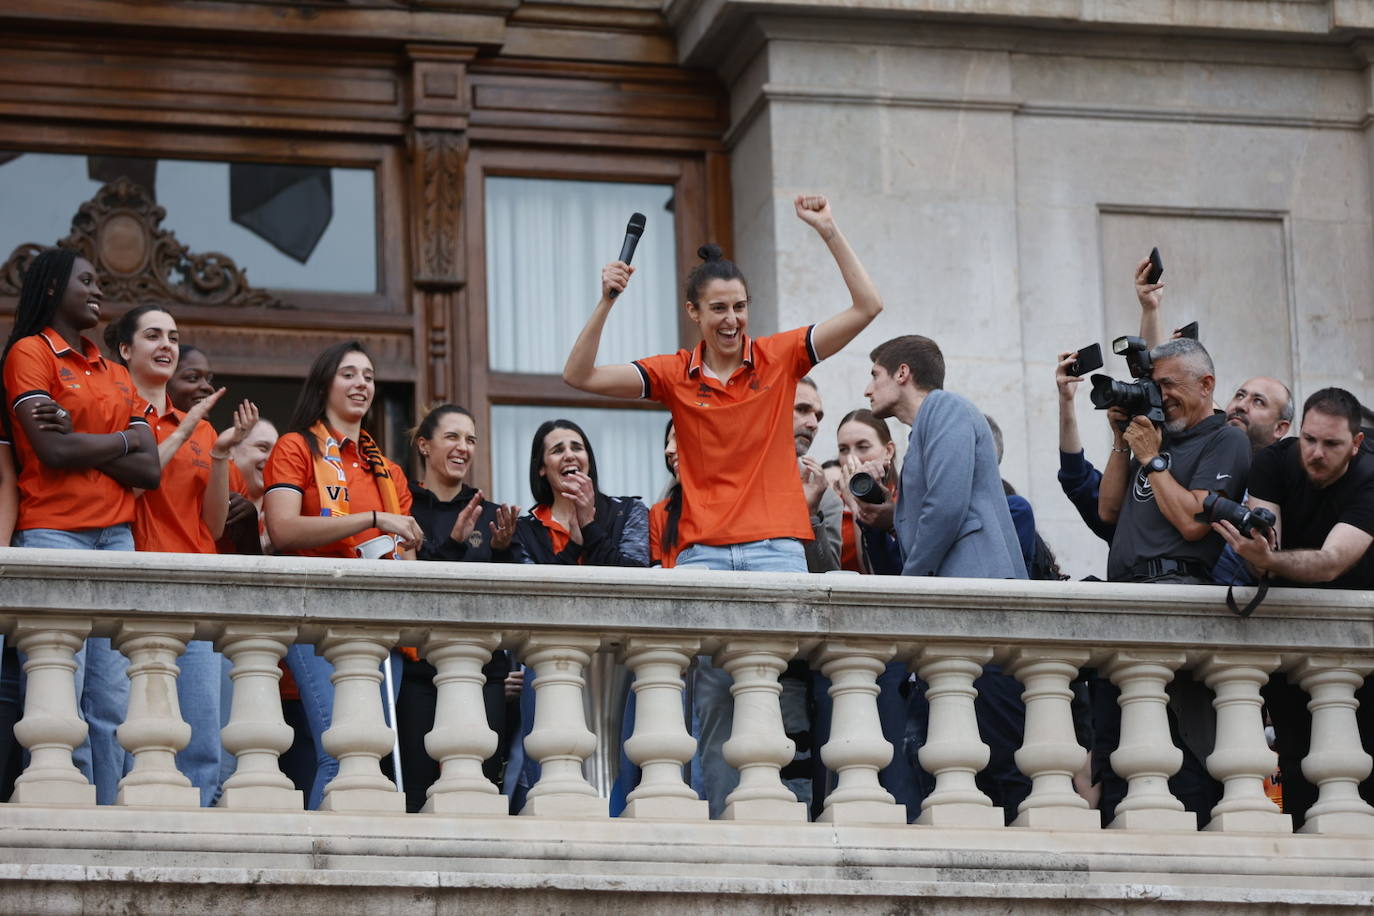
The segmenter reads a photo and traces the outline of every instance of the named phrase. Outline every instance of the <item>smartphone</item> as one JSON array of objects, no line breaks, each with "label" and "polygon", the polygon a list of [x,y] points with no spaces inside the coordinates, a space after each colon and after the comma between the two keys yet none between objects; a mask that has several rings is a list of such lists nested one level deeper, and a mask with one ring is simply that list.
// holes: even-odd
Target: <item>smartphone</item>
[{"label": "smartphone", "polygon": [[1175,330],[1175,337],[1186,338],[1198,340],[1199,325],[1196,320],[1182,327]]},{"label": "smartphone", "polygon": [[1100,345],[1093,343],[1078,350],[1078,356],[1074,363],[1066,370],[1070,376],[1079,377],[1087,373],[1101,368],[1103,364]]},{"label": "smartphone", "polygon": [[1146,278],[1146,282],[1150,284],[1154,284],[1158,282],[1164,270],[1159,250],[1156,246],[1150,251],[1149,259],[1151,266]]}]

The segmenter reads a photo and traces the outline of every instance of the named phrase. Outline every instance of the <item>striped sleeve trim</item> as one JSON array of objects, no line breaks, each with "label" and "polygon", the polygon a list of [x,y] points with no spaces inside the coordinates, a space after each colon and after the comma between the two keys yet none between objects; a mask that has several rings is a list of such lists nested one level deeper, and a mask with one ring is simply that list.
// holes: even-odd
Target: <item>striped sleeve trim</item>
[{"label": "striped sleeve trim", "polygon": [[19,404],[26,400],[37,398],[46,398],[52,400],[51,395],[48,391],[42,390],[30,390],[19,394],[12,400],[11,405],[12,410],[17,408]]},{"label": "striped sleeve trim", "polygon": [[632,362],[631,364],[638,372],[640,376],[642,388],[640,399],[650,399],[652,392],[650,380],[648,373],[638,362]]},{"label": "striped sleeve trim", "polygon": [[265,492],[270,492],[277,489],[285,489],[290,490],[302,495],[304,491],[301,487],[287,483],[278,483],[266,488]]},{"label": "striped sleeve trim", "polygon": [[821,360],[816,351],[814,341],[814,336],[816,325],[808,326],[806,337],[806,344],[808,355],[813,366],[817,365]]}]

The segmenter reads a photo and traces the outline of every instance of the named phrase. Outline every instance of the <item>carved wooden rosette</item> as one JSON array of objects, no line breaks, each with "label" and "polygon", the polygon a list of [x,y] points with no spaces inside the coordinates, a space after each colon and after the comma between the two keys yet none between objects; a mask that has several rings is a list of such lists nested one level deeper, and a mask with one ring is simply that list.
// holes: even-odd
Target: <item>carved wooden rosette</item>
[{"label": "carved wooden rosette", "polygon": [[[177,240],[173,232],[160,226],[167,213],[144,188],[122,177],[102,186],[92,198],[81,205],[72,220],[70,234],[55,245],[75,250],[95,266],[104,295],[110,300],[135,305],[147,303],[247,308],[293,308],[289,304],[248,284],[245,271],[226,255],[217,252],[195,253]],[[30,243],[18,247],[0,269],[0,295],[17,295],[21,289],[23,273],[42,246]]]}]

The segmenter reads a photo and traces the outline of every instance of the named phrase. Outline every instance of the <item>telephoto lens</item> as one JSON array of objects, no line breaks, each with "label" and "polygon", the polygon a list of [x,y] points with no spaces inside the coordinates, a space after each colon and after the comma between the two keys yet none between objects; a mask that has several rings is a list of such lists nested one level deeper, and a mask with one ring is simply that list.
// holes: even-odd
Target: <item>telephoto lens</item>
[{"label": "telephoto lens", "polygon": [[871,475],[865,472],[857,472],[850,478],[849,487],[851,494],[861,501],[876,505],[886,502],[886,495],[878,481]]}]

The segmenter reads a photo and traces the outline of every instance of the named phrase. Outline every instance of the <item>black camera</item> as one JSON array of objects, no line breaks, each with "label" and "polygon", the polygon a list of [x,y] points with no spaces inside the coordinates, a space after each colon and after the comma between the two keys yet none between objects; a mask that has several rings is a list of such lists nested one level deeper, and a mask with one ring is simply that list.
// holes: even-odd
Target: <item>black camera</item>
[{"label": "black camera", "polygon": [[857,472],[850,478],[849,487],[851,494],[861,501],[869,504],[880,505],[887,501],[887,497],[880,483],[871,475],[865,472]]},{"label": "black camera", "polygon": [[1213,492],[1204,497],[1203,510],[1196,517],[1197,521],[1210,523],[1224,520],[1230,522],[1243,537],[1250,537],[1252,532],[1257,531],[1266,534],[1275,525],[1276,517],[1272,512],[1264,508],[1250,509],[1243,505],[1227,498],[1219,493]]},{"label": "black camera", "polygon": [[1148,346],[1143,338],[1124,336],[1113,341],[1112,348],[1113,352],[1124,357],[1135,382],[1120,382],[1100,373],[1091,376],[1092,389],[1089,398],[1097,410],[1120,406],[1130,417],[1144,416],[1156,425],[1163,425],[1165,419],[1161,390],[1151,377],[1153,369]]}]

